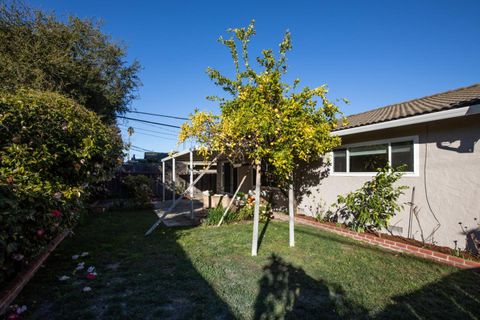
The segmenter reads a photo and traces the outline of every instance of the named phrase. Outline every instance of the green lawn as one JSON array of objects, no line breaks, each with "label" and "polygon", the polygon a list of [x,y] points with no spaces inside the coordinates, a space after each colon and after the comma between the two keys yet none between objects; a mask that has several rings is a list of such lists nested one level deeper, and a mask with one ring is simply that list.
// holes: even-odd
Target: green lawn
[{"label": "green lawn", "polygon": [[[76,235],[62,243],[17,299],[15,303],[28,305],[26,319],[204,319],[249,318],[262,319],[295,318],[335,319],[340,318],[373,318],[474,319],[480,317],[480,275],[469,271],[463,271],[408,256],[388,252],[342,237],[305,226],[298,226],[296,230],[296,248],[288,248],[288,227],[286,223],[273,221],[260,227],[263,234],[258,257],[250,257],[251,224],[240,224],[221,227],[200,227],[189,229],[168,229],[161,227],[148,237],[143,234],[155,220],[154,214],[146,211],[134,212],[113,212],[90,218],[76,230]],[[72,261],[71,256],[87,250],[91,255],[81,261],[96,267],[98,278],[88,281],[82,272],[78,277],[70,274],[78,262]],[[56,277],[70,275],[71,279],[61,283]],[[93,289],[89,292],[81,292],[86,285]]]}]

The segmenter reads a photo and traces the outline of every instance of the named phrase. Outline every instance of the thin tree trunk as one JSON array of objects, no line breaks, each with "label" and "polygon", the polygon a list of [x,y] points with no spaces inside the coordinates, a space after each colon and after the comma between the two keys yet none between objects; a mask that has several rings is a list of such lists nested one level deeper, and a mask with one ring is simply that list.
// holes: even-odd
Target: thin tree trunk
[{"label": "thin tree trunk", "polygon": [[289,202],[289,244],[290,248],[295,246],[294,231],[294,204],[295,200],[294,198],[294,194],[293,179],[292,181],[289,185],[289,190],[288,194]]},{"label": "thin tree trunk", "polygon": [[261,163],[259,162],[256,166],[256,178],[255,197],[254,218],[253,227],[252,250],[252,256],[257,256],[258,240],[259,218],[260,203],[261,177]]}]

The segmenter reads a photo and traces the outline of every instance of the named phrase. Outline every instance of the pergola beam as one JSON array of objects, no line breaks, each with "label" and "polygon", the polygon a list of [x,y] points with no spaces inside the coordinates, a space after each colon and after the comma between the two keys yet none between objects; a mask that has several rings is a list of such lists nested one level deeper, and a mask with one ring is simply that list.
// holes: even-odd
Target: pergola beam
[{"label": "pergola beam", "polygon": [[[190,190],[191,189],[193,189],[194,185],[204,176],[205,172],[203,172],[188,186],[186,190],[182,192],[178,198],[175,198],[175,194],[174,192],[174,197],[172,205],[165,211],[163,213],[155,223],[149,228],[145,234],[145,236],[147,236],[151,234],[160,224],[167,214],[171,212],[174,209],[178,202],[177,201],[184,197]],[[220,155],[217,155],[208,165],[205,171],[208,171],[212,164],[216,162]]]},{"label": "pergola beam", "polygon": [[193,160],[193,152],[191,148],[190,151],[190,171],[189,169],[190,177],[190,184],[191,188],[190,189],[190,197],[191,213],[191,217],[193,220],[194,216],[194,206],[193,199],[194,195],[193,176],[193,171],[194,167]]},{"label": "pergola beam", "polygon": [[162,202],[166,201],[165,200],[165,192],[166,194],[165,187],[166,187],[165,184],[166,179],[165,178],[165,162],[162,161]]}]

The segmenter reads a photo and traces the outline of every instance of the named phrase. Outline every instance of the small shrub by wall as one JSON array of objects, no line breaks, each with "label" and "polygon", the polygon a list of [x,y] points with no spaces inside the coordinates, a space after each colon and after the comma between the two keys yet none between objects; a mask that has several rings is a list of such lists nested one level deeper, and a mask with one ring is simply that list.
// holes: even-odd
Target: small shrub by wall
[{"label": "small shrub by wall", "polygon": [[366,182],[360,189],[349,193],[345,196],[339,195],[338,200],[336,205],[337,209],[334,213],[330,214],[330,218],[337,221],[340,220],[345,223],[348,227],[356,231],[374,230],[387,229],[389,220],[403,207],[398,202],[399,197],[403,194],[403,190],[407,188],[406,186],[396,186],[394,185],[402,176],[401,168],[395,169],[389,166],[378,170],[378,172],[374,178]]}]

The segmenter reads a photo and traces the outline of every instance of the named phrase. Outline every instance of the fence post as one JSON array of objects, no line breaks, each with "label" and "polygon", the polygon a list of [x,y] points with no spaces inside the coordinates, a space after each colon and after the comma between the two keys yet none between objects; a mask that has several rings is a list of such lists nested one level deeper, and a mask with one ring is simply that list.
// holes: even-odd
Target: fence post
[{"label": "fence post", "polygon": [[175,159],[172,155],[172,173],[173,191],[173,202],[175,205],[176,201],[176,180]]},{"label": "fence post", "polygon": [[162,161],[162,201],[165,202],[165,163],[166,162]]}]

